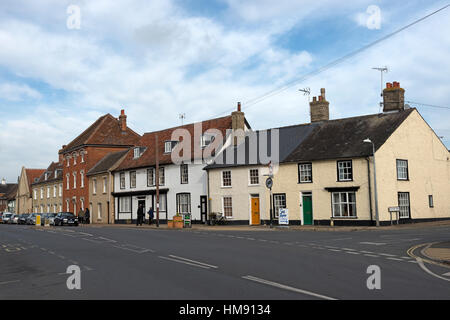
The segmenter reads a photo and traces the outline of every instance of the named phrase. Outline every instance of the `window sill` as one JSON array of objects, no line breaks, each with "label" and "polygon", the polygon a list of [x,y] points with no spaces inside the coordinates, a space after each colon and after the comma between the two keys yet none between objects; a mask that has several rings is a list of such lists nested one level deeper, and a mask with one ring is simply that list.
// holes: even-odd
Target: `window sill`
[{"label": "window sill", "polygon": [[249,184],[248,187],[258,187],[261,185],[259,184]]},{"label": "window sill", "polygon": [[352,179],[350,180],[338,180],[335,182],[351,182],[355,181]]},{"label": "window sill", "polygon": [[232,188],[232,186],[221,186],[222,189],[227,189]]},{"label": "window sill", "polygon": [[313,183],[313,181],[309,181],[301,182],[301,181],[297,183],[299,184],[309,184]]},{"label": "window sill", "polygon": [[397,179],[397,181],[411,181],[408,179]]},{"label": "window sill", "polygon": [[351,217],[352,216],[349,216],[345,217],[331,217],[331,219],[336,220],[352,219],[358,219],[358,218],[357,216]]}]

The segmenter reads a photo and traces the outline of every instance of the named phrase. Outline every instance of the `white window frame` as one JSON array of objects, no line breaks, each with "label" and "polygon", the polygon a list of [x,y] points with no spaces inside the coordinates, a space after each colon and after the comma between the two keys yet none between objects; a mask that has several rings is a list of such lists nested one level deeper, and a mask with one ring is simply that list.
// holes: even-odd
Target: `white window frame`
[{"label": "white window frame", "polygon": [[188,164],[181,164],[180,167],[180,184],[189,184],[189,169]]},{"label": "white window frame", "polygon": [[135,189],[137,184],[137,172],[135,171],[130,171],[129,173],[130,185],[130,189]]},{"label": "white window frame", "polygon": [[[232,196],[223,196],[222,199],[222,208],[223,216],[227,219],[232,219],[233,217],[233,205]],[[231,211],[231,215],[227,213],[227,209],[229,209]],[[228,203],[226,206],[226,200],[227,200],[231,201],[230,202],[229,206]]]},{"label": "white window frame", "polygon": [[119,213],[131,213],[131,197],[120,197],[119,200]]},{"label": "white window frame", "polygon": [[[147,185],[148,187],[152,187],[155,186],[155,180],[156,182],[155,173],[155,168],[151,168],[147,169]],[[150,180],[151,177],[151,182]]]},{"label": "white window frame", "polygon": [[44,197],[44,189],[42,186],[40,189],[40,199],[43,199]]},{"label": "white window frame", "polygon": [[62,197],[62,191],[63,185],[61,182],[59,185],[59,197]]},{"label": "white window frame", "polygon": [[[191,198],[191,194],[189,193],[179,193],[175,195],[177,196],[176,197],[177,213],[182,214],[190,214],[191,212],[191,205],[192,207]],[[183,210],[186,209],[188,210]]]},{"label": "white window frame", "polygon": [[37,200],[37,189],[34,189],[34,200]]},{"label": "white window frame", "polygon": [[[254,169],[249,169],[249,185],[252,186],[258,186],[259,184],[260,179],[259,178],[259,169],[257,168],[252,168]],[[256,178],[257,182],[256,183],[252,183],[252,178],[254,179]],[[252,175],[252,171],[254,173],[256,171],[256,177],[255,176],[253,173],[253,177]]]},{"label": "white window frame", "polygon": [[70,175],[68,172],[66,175],[66,190],[69,190],[70,188]]},{"label": "white window frame", "polygon": [[84,170],[81,170],[80,173],[80,179],[81,179],[80,183],[80,187],[83,188],[84,188]]},{"label": "white window frame", "polygon": [[409,160],[400,159],[396,159],[396,166],[397,176],[397,180],[405,181],[409,180],[408,161]]},{"label": "white window frame", "polygon": [[[357,205],[356,192],[354,191],[340,191],[336,192],[332,192],[331,194],[332,200],[332,213],[334,218],[357,218]],[[349,214],[349,215],[343,215],[345,212],[342,212],[342,206],[345,206],[346,210]],[[353,215],[350,215],[350,207],[350,206],[354,205]],[[350,201],[350,194],[353,194],[354,200],[355,201]],[[339,215],[337,214],[335,206],[339,206]],[[345,194],[345,201],[342,201],[342,195]],[[339,195],[338,196],[338,200],[336,203],[335,194]]]},{"label": "white window frame", "polygon": [[[398,192],[398,205],[400,209],[399,216],[400,219],[405,219],[410,218],[411,203],[410,200],[410,193],[408,192]],[[407,206],[406,203],[406,199],[407,201]]]},{"label": "white window frame", "polygon": [[284,193],[279,193],[277,194],[273,194],[273,204],[274,214],[274,218],[278,218],[279,216],[279,209],[281,208],[285,209],[287,206],[286,194]]},{"label": "white window frame", "polygon": [[133,149],[134,153],[134,159],[135,159],[139,158],[141,154],[140,153],[140,147],[136,147]]},{"label": "white window frame", "polygon": [[125,172],[121,172],[119,175],[119,179],[120,189],[126,189],[126,183]]},{"label": "white window frame", "polygon": [[53,188],[53,198],[56,198],[57,192],[57,185],[54,185]]},{"label": "white window frame", "polygon": [[[221,187],[224,188],[231,188],[232,186],[232,174],[231,170],[223,170],[221,173]],[[227,184],[225,184],[225,179],[229,180],[229,185]],[[229,177],[225,178],[225,173],[229,173]]]},{"label": "white window frame", "polygon": [[107,192],[107,177],[103,177],[103,194],[106,194]]},{"label": "white window frame", "polygon": [[159,167],[159,184],[160,186],[164,186],[165,184],[165,168],[163,167]]},{"label": "white window frame", "polygon": [[76,189],[77,185],[76,186],[76,181],[77,173],[75,172],[73,172],[73,179],[74,177],[73,182],[73,188]]},{"label": "white window frame", "polygon": [[311,183],[313,182],[312,173],[312,163],[310,162],[308,163],[299,163],[298,166],[299,183]]},{"label": "white window frame", "polygon": [[[337,162],[338,180],[339,182],[352,181],[353,181],[353,164],[352,160],[338,160]],[[349,162],[350,166],[345,166],[345,164],[348,164]],[[346,172],[349,170],[350,168],[350,172]],[[350,178],[347,177],[350,176]],[[342,163],[342,167],[341,165]]]},{"label": "white window frame", "polygon": [[97,179],[95,178],[94,177],[92,181],[93,185],[93,194],[96,195],[97,193]]},{"label": "white window frame", "polygon": [[164,148],[164,153],[168,153],[172,152],[172,141],[165,141]]}]

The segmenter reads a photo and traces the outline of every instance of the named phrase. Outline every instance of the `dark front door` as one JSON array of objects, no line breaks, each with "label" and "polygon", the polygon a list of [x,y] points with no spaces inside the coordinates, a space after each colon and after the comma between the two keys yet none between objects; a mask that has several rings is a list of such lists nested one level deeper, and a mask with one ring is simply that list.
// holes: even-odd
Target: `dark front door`
[{"label": "dark front door", "polygon": [[207,196],[200,196],[200,207],[201,219],[202,223],[206,223],[207,221]]},{"label": "dark front door", "polygon": [[310,195],[303,195],[303,213],[304,225],[312,225],[313,223],[312,204],[312,196]]},{"label": "dark front door", "polygon": [[[138,200],[138,204],[137,211],[141,205],[142,204],[144,212],[143,220],[145,221],[146,204],[146,201],[144,200]],[[137,213],[136,215],[136,220],[137,218]]]}]

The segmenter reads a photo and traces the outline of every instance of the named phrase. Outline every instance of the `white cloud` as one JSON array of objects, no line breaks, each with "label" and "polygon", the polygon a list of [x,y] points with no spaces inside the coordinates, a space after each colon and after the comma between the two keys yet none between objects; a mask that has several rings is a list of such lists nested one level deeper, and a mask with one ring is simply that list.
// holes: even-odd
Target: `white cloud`
[{"label": "white cloud", "polygon": [[42,96],[38,91],[31,88],[27,85],[23,84],[3,83],[0,83],[0,100],[3,99],[11,101],[20,101],[28,98],[35,99],[40,99]]}]

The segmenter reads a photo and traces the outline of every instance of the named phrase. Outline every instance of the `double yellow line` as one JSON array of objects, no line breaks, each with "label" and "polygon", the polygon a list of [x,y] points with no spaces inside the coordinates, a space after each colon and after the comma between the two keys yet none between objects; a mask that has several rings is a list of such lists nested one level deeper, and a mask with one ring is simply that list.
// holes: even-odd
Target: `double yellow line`
[{"label": "double yellow line", "polygon": [[418,256],[414,254],[414,251],[421,247],[425,247],[421,250],[422,255],[425,256],[427,256],[422,252],[427,249],[434,244],[439,243],[437,242],[433,242],[431,243],[426,243],[417,245],[412,247],[407,250],[407,253],[408,255],[416,260],[420,259],[422,261],[427,263],[436,265],[441,266],[446,268],[450,268],[450,265],[449,265],[439,262],[421,257]]}]

